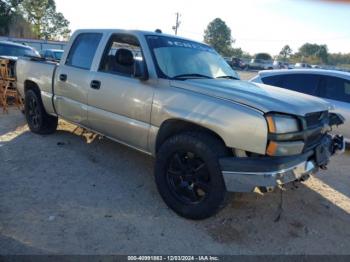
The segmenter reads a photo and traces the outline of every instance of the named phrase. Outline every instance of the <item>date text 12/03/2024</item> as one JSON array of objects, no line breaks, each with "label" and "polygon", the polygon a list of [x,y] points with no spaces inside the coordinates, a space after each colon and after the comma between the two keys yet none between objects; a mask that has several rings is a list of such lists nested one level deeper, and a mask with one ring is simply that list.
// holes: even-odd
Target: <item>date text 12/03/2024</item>
[{"label": "date text 12/03/2024", "polygon": [[216,256],[212,256],[205,255],[201,256],[128,256],[128,261],[217,261],[221,260]]}]

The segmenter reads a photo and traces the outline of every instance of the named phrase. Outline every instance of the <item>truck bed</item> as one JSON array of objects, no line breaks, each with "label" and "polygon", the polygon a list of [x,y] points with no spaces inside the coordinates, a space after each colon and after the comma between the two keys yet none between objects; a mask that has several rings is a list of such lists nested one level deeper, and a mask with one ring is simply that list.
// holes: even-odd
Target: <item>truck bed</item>
[{"label": "truck bed", "polygon": [[54,110],[52,102],[53,92],[52,94],[52,89],[53,75],[57,64],[53,62],[44,59],[36,58],[23,57],[18,59],[16,65],[16,70],[17,86],[18,90],[22,97],[25,97],[25,92],[24,87],[25,81],[31,81],[39,86],[41,93],[42,100],[45,108],[49,114],[53,114]]}]

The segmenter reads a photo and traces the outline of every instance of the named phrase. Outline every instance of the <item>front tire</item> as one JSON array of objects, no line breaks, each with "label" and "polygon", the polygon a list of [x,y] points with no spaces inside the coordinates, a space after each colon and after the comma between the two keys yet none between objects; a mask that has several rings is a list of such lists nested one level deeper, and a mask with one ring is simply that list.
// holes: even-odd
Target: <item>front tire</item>
[{"label": "front tire", "polygon": [[179,215],[191,219],[204,219],[213,215],[224,206],[226,191],[225,185],[218,161],[219,158],[227,155],[228,151],[222,141],[210,134],[193,132],[186,132],[174,136],[168,139],[160,148],[157,154],[155,169],[155,178],[158,190],[166,204]]},{"label": "front tire", "polygon": [[40,96],[33,90],[31,89],[25,92],[25,115],[29,128],[33,133],[42,134],[50,134],[55,132],[57,128],[58,122],[58,118],[47,114],[42,103]]}]

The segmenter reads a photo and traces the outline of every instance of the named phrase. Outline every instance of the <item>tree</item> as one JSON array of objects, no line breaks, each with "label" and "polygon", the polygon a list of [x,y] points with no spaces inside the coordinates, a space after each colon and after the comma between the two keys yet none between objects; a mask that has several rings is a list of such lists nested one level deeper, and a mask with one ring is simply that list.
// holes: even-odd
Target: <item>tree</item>
[{"label": "tree", "polygon": [[9,31],[9,27],[14,17],[18,15],[17,12],[17,7],[20,5],[23,0],[0,0],[0,35],[7,35]]},{"label": "tree", "polygon": [[292,50],[289,45],[285,45],[280,52],[279,55],[285,62],[289,56],[290,58],[291,53],[292,55]]},{"label": "tree", "polygon": [[316,53],[316,57],[320,58],[321,59],[323,63],[327,63],[328,62],[328,58],[329,54],[328,53],[328,49],[327,45],[319,45],[319,48],[317,52]]},{"label": "tree", "polygon": [[328,60],[329,64],[334,65],[350,65],[350,53],[346,54],[339,53],[335,53],[333,54],[329,54]]},{"label": "tree", "polygon": [[314,44],[306,43],[302,45],[299,49],[299,55],[308,57],[309,56],[314,56],[318,50],[319,46],[316,44]]},{"label": "tree", "polygon": [[204,42],[208,44],[214,48],[217,52],[224,56],[231,56],[233,49],[232,51],[232,46],[233,40],[231,35],[231,31],[224,21],[219,18],[217,18],[208,24],[208,25],[204,33]]},{"label": "tree", "polygon": [[61,39],[59,38],[67,39],[70,33],[68,20],[65,19],[62,13],[58,12],[55,12],[52,10],[49,11],[52,12],[49,16],[45,16],[42,21],[42,37],[45,39]]},{"label": "tree", "polygon": [[268,60],[272,60],[272,58],[270,54],[266,53],[259,53],[255,55],[255,59]]},{"label": "tree", "polygon": [[56,12],[56,5],[54,0],[24,0],[22,4],[22,8],[23,14],[27,21],[31,23],[34,31],[38,38],[42,38],[50,40],[61,38],[67,38],[70,32],[69,27],[69,21],[65,19],[62,13]]},{"label": "tree", "polygon": [[322,45],[306,43],[300,47],[298,52],[299,56],[304,57],[315,57],[321,60],[321,62],[326,63],[327,63],[328,57],[328,49],[327,45]]},{"label": "tree", "polygon": [[241,48],[232,48],[232,49],[229,56],[240,58],[243,56],[244,52]]}]

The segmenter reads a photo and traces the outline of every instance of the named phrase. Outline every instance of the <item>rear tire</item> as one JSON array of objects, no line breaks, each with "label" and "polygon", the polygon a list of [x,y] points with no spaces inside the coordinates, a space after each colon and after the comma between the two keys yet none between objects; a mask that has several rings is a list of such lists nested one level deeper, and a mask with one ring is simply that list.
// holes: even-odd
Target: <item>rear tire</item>
[{"label": "rear tire", "polygon": [[215,137],[209,134],[196,132],[186,132],[174,136],[165,141],[158,151],[155,167],[155,178],[158,190],[166,204],[179,215],[191,219],[205,219],[215,214],[224,206],[226,194],[226,189],[223,177],[220,168],[218,158],[229,155],[227,149],[222,141]]},{"label": "rear tire", "polygon": [[50,134],[55,132],[57,128],[58,122],[58,118],[47,114],[44,108],[40,95],[36,92],[31,89],[25,92],[25,115],[29,128],[33,133],[42,134]]}]

